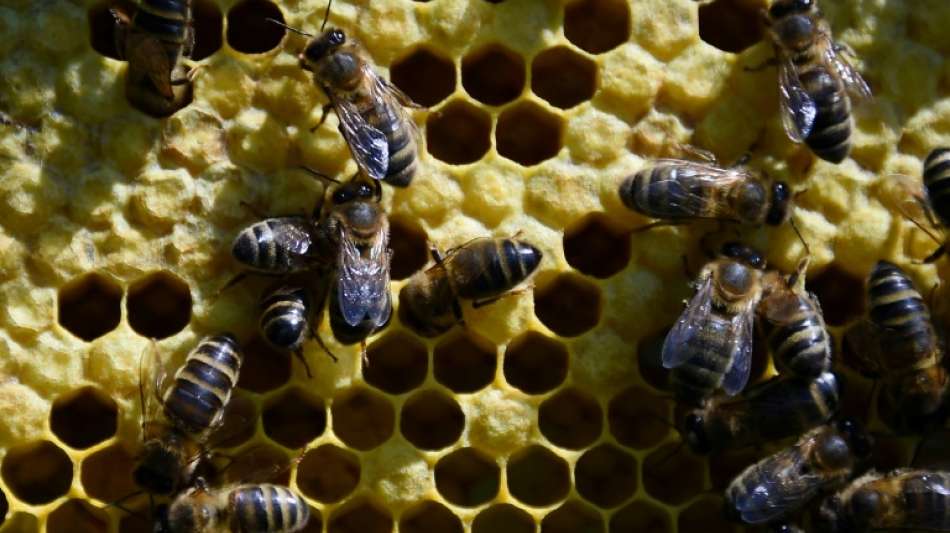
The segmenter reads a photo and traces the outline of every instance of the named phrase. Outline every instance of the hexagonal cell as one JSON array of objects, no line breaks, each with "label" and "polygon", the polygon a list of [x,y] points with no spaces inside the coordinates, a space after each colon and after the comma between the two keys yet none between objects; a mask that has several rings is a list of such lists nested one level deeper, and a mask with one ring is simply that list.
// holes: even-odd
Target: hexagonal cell
[{"label": "hexagonal cell", "polygon": [[423,501],[404,512],[399,521],[399,533],[429,533],[433,532],[444,533],[462,533],[464,529],[462,522],[450,509],[440,503],[433,501]]},{"label": "hexagonal cell", "polygon": [[561,149],[564,123],[562,118],[549,112],[533,102],[525,101],[505,110],[499,117],[495,132],[497,152],[502,156],[524,166],[531,166],[556,156]]},{"label": "hexagonal cell", "polygon": [[605,214],[595,213],[585,217],[565,230],[563,240],[564,253],[568,264],[582,273],[599,278],[607,278],[623,270],[629,264],[631,249],[630,234],[616,227]]},{"label": "hexagonal cell", "polygon": [[429,153],[437,159],[450,164],[466,164],[479,161],[490,149],[491,118],[488,113],[464,100],[454,100],[439,110],[428,115],[426,126],[426,146]]},{"label": "hexagonal cell", "polygon": [[386,398],[371,390],[360,387],[355,387],[341,393],[333,401],[331,409],[334,433],[345,443],[356,449],[365,451],[376,447],[388,440],[394,431],[395,417],[394,408]]},{"label": "hexagonal cell", "polygon": [[602,533],[606,530],[603,520],[598,512],[591,507],[579,501],[569,501],[547,515],[541,522],[541,533]]},{"label": "hexagonal cell", "polygon": [[309,450],[303,457],[297,467],[297,476],[296,480],[298,488],[307,496],[323,503],[334,503],[341,500],[353,492],[359,482],[361,474],[361,466],[358,457],[353,453],[345,449],[329,444],[325,444],[317,448]]},{"label": "hexagonal cell", "polygon": [[504,354],[503,370],[506,382],[528,394],[541,394],[552,390],[563,382],[566,377],[569,363],[568,351],[563,344],[538,332],[529,331],[509,343]]},{"label": "hexagonal cell", "polygon": [[821,303],[824,318],[827,325],[832,326],[840,326],[859,318],[864,313],[865,295],[864,281],[855,277],[842,269],[832,264],[817,276],[807,279],[806,284],[807,289],[816,295]]},{"label": "hexagonal cell", "polygon": [[154,533],[155,529],[152,521],[148,519],[149,513],[155,511],[150,508],[148,499],[143,498],[131,503],[125,502],[122,506],[135,514],[123,513],[119,513],[119,522],[118,533]]},{"label": "hexagonal cell", "polygon": [[499,44],[489,44],[465,56],[461,62],[462,84],[468,94],[478,101],[490,105],[499,105],[512,101],[520,95],[525,85],[526,75],[524,61],[520,55]]},{"label": "hexagonal cell", "polygon": [[258,416],[258,405],[251,397],[250,393],[240,390],[234,390],[225,411],[224,417],[220,427],[213,433],[208,444],[212,448],[229,448],[239,446],[253,437],[256,431],[256,424]]},{"label": "hexagonal cell", "polygon": [[579,276],[568,273],[562,273],[546,284],[533,290],[535,313],[539,320],[553,332],[564,337],[575,337],[593,328],[599,322],[601,313],[601,296],[599,287]]},{"label": "hexagonal cell", "polygon": [[132,473],[136,465],[136,459],[131,455],[119,444],[113,444],[90,455],[82,460],[80,474],[81,483],[87,495],[104,502],[113,502],[138,490],[137,486],[134,481]]},{"label": "hexagonal cell", "polygon": [[448,502],[465,507],[474,507],[488,502],[497,495],[500,485],[500,468],[491,457],[473,448],[463,448],[454,451],[440,459],[434,469],[435,482],[438,491]]},{"label": "hexagonal cell", "polygon": [[117,418],[117,406],[114,400],[94,387],[85,387],[56,398],[52,406],[50,416],[50,424],[52,432],[63,442],[74,449],[84,449],[110,438],[116,432]]},{"label": "hexagonal cell", "polygon": [[237,386],[251,392],[262,393],[279,388],[290,380],[292,363],[290,354],[272,347],[260,337],[256,337],[244,346],[244,358]]},{"label": "hexagonal cell", "polygon": [[458,440],[464,430],[465,416],[460,406],[453,398],[435,390],[425,390],[413,394],[403,406],[400,421],[400,429],[405,438],[418,448],[426,450],[437,450],[449,446]]},{"label": "hexagonal cell", "polygon": [[663,343],[670,329],[665,329],[655,335],[647,336],[640,340],[637,352],[639,373],[646,383],[658,390],[666,391],[670,391],[670,371],[662,366],[661,356]]},{"label": "hexagonal cell", "polygon": [[402,58],[394,62],[390,68],[390,77],[392,82],[406,93],[414,102],[427,107],[433,106],[445,99],[455,90],[456,82],[456,74],[455,67],[451,59],[442,56],[439,52],[426,48],[418,48]]},{"label": "hexagonal cell", "polygon": [[58,295],[58,316],[59,324],[75,336],[85,341],[91,341],[113,330],[118,326],[121,316],[120,304],[122,295],[122,288],[112,279],[98,273],[88,273],[72,280],[60,288]]},{"label": "hexagonal cell", "polygon": [[86,15],[89,26],[89,35],[91,48],[101,55],[117,60],[121,60],[116,41],[116,22],[110,11],[113,8],[117,8],[126,13],[133,13],[136,5],[130,1],[104,1],[90,8]]},{"label": "hexagonal cell", "polygon": [[617,394],[609,403],[607,418],[610,432],[621,444],[637,449],[647,449],[656,446],[667,436],[672,427],[671,398],[656,395],[641,387],[632,387]]},{"label": "hexagonal cell", "polygon": [[322,513],[317,509],[311,506],[309,508],[310,514],[310,518],[304,528],[300,530],[300,533],[323,533],[323,520]]},{"label": "hexagonal cell", "polygon": [[266,404],[262,416],[262,421],[264,432],[277,443],[289,448],[300,448],[323,433],[326,428],[326,410],[323,400],[294,386]]},{"label": "hexagonal cell", "polygon": [[531,88],[534,93],[545,100],[553,106],[564,109],[568,109],[592,98],[597,88],[597,64],[566,46],[559,46],[544,51],[537,55],[532,62]]},{"label": "hexagonal cell", "polygon": [[719,497],[705,497],[692,503],[679,513],[677,532],[682,533],[734,533],[738,528],[726,519],[722,513],[723,499]]},{"label": "hexagonal cell", "polygon": [[367,350],[367,363],[363,369],[364,377],[368,383],[386,392],[393,394],[405,393],[419,386],[425,379],[428,368],[428,354],[426,346],[412,334],[402,330],[396,330],[373,342]]},{"label": "hexagonal cell", "polygon": [[609,508],[617,506],[633,495],[637,487],[637,464],[635,458],[612,444],[602,444],[582,454],[575,467],[575,484],[580,495],[591,502],[602,508]]},{"label": "hexagonal cell", "polygon": [[708,466],[710,482],[713,488],[717,490],[724,490],[734,478],[749,466],[761,458],[761,453],[753,449],[726,450],[713,454],[708,457]]},{"label": "hexagonal cell", "polygon": [[540,431],[551,443],[563,448],[574,449],[581,449],[593,443],[600,435],[603,428],[603,412],[596,399],[580,389],[568,388],[560,391],[555,395],[541,403],[538,414],[538,423]]},{"label": "hexagonal cell", "polygon": [[268,17],[283,23],[285,20],[279,7],[275,4],[267,0],[243,0],[232,6],[227,15],[227,27],[226,38],[230,47],[239,52],[250,54],[264,53],[276,48],[284,37],[286,30],[281,26],[268,22]]},{"label": "hexagonal cell", "polygon": [[597,54],[613,49],[629,39],[630,31],[630,15],[628,3],[621,0],[576,0],[565,7],[564,33],[568,40],[580,48],[590,53]]},{"label": "hexagonal cell", "polygon": [[497,358],[495,346],[489,341],[473,333],[465,331],[459,331],[441,342],[435,347],[433,365],[436,380],[457,393],[471,393],[485,387],[493,381],[497,365]]},{"label": "hexagonal cell", "polygon": [[162,339],[176,334],[188,325],[191,315],[192,300],[189,287],[185,281],[169,272],[156,272],[136,281],[130,285],[126,302],[128,322],[134,331],[144,337]]},{"label": "hexagonal cell", "polygon": [[666,510],[647,500],[635,500],[612,515],[609,524],[609,533],[634,533],[646,531],[658,533],[673,533],[673,526],[670,513]]},{"label": "hexagonal cell", "polygon": [[223,471],[224,484],[231,483],[244,483],[251,479],[256,483],[271,483],[285,485],[289,484],[291,463],[287,453],[269,444],[262,443],[251,445],[235,456],[233,460],[229,459],[227,468]]},{"label": "hexagonal cell", "polygon": [[527,512],[511,504],[495,504],[481,511],[474,519],[472,523],[472,533],[532,533],[536,531],[534,520]]},{"label": "hexagonal cell", "polygon": [[565,460],[555,454],[551,450],[539,445],[532,445],[514,454],[509,461],[507,467],[507,478],[509,490],[513,496],[523,503],[533,506],[545,506],[553,504],[565,498],[570,488],[571,483],[569,466]]},{"label": "hexagonal cell", "polygon": [[[643,462],[643,472],[642,481],[647,492],[658,501],[674,505],[683,503],[702,491],[704,480],[704,462],[692,454],[680,444],[671,443],[654,450]],[[669,482],[675,479],[676,483]]]},{"label": "hexagonal cell", "polygon": [[103,533],[108,531],[109,518],[107,514],[101,510],[93,508],[81,500],[75,499],[70,499],[51,512],[47,519],[46,529],[47,533]]},{"label": "hexagonal cell", "polygon": [[195,41],[190,60],[199,61],[210,56],[219,50],[223,44],[223,15],[217,4],[210,0],[192,0],[192,13],[195,36]]},{"label": "hexagonal cell", "polygon": [[705,42],[716,48],[727,52],[738,53],[755,44],[762,39],[762,26],[759,22],[759,6],[739,0],[715,0],[715,1],[701,5],[698,12],[699,22],[699,36]]},{"label": "hexagonal cell", "polygon": [[349,504],[333,513],[329,520],[327,529],[327,533],[389,533],[393,530],[394,521],[387,510],[376,505],[369,501],[357,501]]},{"label": "hexagonal cell", "polygon": [[425,231],[417,222],[401,217],[391,217],[390,221],[390,245],[393,251],[390,274],[393,280],[399,280],[406,279],[425,266],[429,259],[428,237]]},{"label": "hexagonal cell", "polygon": [[0,466],[0,473],[6,485],[19,500],[28,504],[37,505],[48,503],[67,493],[71,484],[73,472],[73,466],[67,454],[53,443],[45,440],[10,447]]}]

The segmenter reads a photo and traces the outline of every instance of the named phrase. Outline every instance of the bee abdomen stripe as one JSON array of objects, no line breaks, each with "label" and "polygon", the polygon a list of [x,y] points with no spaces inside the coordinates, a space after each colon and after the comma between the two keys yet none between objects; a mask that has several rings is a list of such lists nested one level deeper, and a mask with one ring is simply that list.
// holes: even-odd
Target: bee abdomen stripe
[{"label": "bee abdomen stripe", "polygon": [[166,412],[192,430],[199,431],[207,428],[216,417],[218,412],[223,406],[221,398],[213,392],[189,380],[179,378],[170,390],[165,400],[165,408]]}]

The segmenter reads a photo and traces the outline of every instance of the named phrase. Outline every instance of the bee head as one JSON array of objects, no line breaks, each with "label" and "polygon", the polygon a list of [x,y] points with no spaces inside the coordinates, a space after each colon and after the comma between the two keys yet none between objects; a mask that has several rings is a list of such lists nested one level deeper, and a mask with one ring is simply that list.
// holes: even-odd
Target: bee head
[{"label": "bee head", "polygon": [[172,446],[168,446],[157,440],[146,443],[143,457],[133,472],[133,478],[137,485],[154,494],[172,494],[180,483],[180,474],[182,467],[182,459],[180,453]]},{"label": "bee head", "polygon": [[344,32],[340,29],[334,28],[323,33],[310,41],[301,55],[301,62],[315,63],[321,61],[327,56],[331,54],[346,42],[346,37]]},{"label": "bee head", "polygon": [[776,0],[769,9],[769,15],[771,19],[776,20],[783,17],[794,14],[803,14],[809,12],[815,5],[814,0]]},{"label": "bee head", "polygon": [[711,447],[705,430],[704,419],[700,412],[694,411],[684,417],[682,427],[682,431],[690,448],[694,453],[701,454],[710,453]]},{"label": "bee head", "polygon": [[765,260],[761,253],[747,245],[735,241],[731,241],[724,244],[721,251],[722,256],[736,260],[749,266],[756,269],[764,269],[766,264]]},{"label": "bee head", "polygon": [[785,46],[794,50],[800,50],[805,49],[812,44],[818,31],[817,19],[810,14],[813,4],[810,0],[792,0],[787,2],[780,1],[773,5],[770,11],[770,19],[773,24],[773,32],[778,41]]},{"label": "bee head", "polygon": [[337,188],[334,192],[332,198],[332,202],[336,205],[340,205],[348,203],[358,199],[361,200],[368,200],[377,199],[381,196],[381,192],[378,187],[374,187],[364,181],[352,181]]},{"label": "bee head", "polygon": [[772,187],[772,192],[770,205],[768,213],[766,217],[766,224],[777,226],[781,224],[788,219],[791,196],[788,185],[783,182],[775,182]]},{"label": "bee head", "polygon": [[209,531],[214,522],[214,510],[208,505],[202,503],[203,498],[197,494],[195,488],[178,497],[168,509],[166,521],[171,531],[187,533],[197,533]]},{"label": "bee head", "polygon": [[837,422],[837,429],[845,438],[848,446],[856,458],[863,459],[869,457],[872,451],[873,441],[871,437],[857,420],[850,418],[845,418]]}]

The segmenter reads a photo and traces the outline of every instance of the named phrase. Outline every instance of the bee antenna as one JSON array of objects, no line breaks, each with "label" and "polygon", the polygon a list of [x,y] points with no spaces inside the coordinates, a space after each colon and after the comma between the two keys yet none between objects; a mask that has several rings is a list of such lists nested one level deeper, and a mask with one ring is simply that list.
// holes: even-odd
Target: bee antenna
[{"label": "bee antenna", "polygon": [[323,32],[328,20],[332,4],[332,0],[329,0],[328,3],[325,13],[325,16],[320,28],[321,32]]},{"label": "bee antenna", "polygon": [[314,35],[295,28],[287,25],[275,19],[267,17],[265,20],[282,27],[293,32],[306,37],[310,38],[314,37]]},{"label": "bee antenna", "polygon": [[[139,512],[132,510],[122,504],[125,501],[141,494],[146,491],[139,489],[141,490],[134,491],[108,504],[107,507],[114,507],[119,509],[129,515],[140,519],[145,522],[150,522],[150,520]],[[151,494],[149,494],[149,495],[151,499]]]},{"label": "bee antenna", "polygon": [[325,180],[336,184],[340,184],[340,181],[330,176],[320,172],[312,168],[302,164],[299,168],[307,172],[316,178]]},{"label": "bee antenna", "polygon": [[794,216],[788,219],[793,230],[803,245],[805,252],[806,257],[811,255],[810,248],[807,242],[804,238],[797,225]]}]

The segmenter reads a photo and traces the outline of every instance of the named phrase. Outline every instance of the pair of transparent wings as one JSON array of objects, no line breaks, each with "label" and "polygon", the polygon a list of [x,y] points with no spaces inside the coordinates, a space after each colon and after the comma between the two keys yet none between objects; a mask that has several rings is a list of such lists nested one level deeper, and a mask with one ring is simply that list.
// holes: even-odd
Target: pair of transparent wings
[{"label": "pair of transparent wings", "polygon": [[338,274],[339,309],[346,323],[354,327],[368,320],[376,327],[381,327],[388,321],[391,312],[390,291],[390,275],[391,251],[388,244],[389,240],[388,226],[382,227],[367,249],[361,250],[354,239],[347,234],[346,225],[340,224],[341,229]]},{"label": "pair of transparent wings", "polygon": [[788,515],[808,503],[822,487],[825,479],[822,473],[806,465],[808,455],[807,448],[813,444],[810,440],[784,449],[752,466],[753,472],[747,471],[740,476],[744,477],[750,473],[756,478],[754,483],[733,493],[733,507],[743,521],[750,524],[761,524],[771,522]]},{"label": "pair of transparent wings", "polygon": [[717,355],[730,358],[721,386],[728,395],[732,396],[743,390],[750,376],[754,331],[754,301],[750,301],[740,312],[728,317],[724,328],[719,328],[714,332],[710,331],[712,320],[718,319],[712,317],[713,281],[711,276],[702,281],[697,291],[678,320],[665,339],[662,351],[662,363],[665,368],[674,368],[682,365],[695,355],[692,348],[705,343],[704,338],[710,335],[722,335],[719,343],[727,353]]},{"label": "pair of transparent wings", "polygon": [[722,168],[711,164],[679,159],[659,159],[654,162],[654,167],[667,169],[658,176],[654,176],[649,185],[665,191],[666,210],[676,214],[688,213],[711,218],[734,218],[736,215],[727,203],[710,201],[708,190],[728,190],[737,183],[756,178],[748,169],[741,167]]}]

